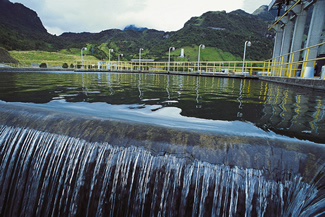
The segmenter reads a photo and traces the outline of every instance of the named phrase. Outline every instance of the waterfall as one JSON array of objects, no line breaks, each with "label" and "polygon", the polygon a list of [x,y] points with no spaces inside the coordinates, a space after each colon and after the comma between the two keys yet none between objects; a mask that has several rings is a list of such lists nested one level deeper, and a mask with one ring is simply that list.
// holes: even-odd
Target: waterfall
[{"label": "waterfall", "polygon": [[28,128],[0,125],[0,216],[308,216],[317,213],[324,212],[325,203],[324,188],[324,168],[320,168],[317,176],[310,182],[305,182],[303,176],[284,170],[280,179],[270,179],[266,174],[271,171],[220,164],[214,164],[189,157],[182,157],[167,153],[156,153],[143,147],[130,145],[126,146],[101,142],[90,142],[83,139]]}]

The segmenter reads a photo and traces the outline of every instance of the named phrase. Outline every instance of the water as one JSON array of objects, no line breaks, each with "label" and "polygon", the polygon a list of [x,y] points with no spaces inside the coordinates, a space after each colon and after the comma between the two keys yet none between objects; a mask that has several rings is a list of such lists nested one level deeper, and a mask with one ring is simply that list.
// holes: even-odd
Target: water
[{"label": "water", "polygon": [[80,139],[27,129],[2,126],[0,129],[1,159],[0,177],[2,177],[0,185],[0,216],[159,216],[309,216],[325,206],[324,189],[317,190],[317,179],[310,184],[304,183],[302,177],[285,172],[280,180],[272,180],[265,178],[266,171],[253,169],[216,165],[196,160],[189,160],[185,158],[178,158],[169,154],[155,155],[145,149],[132,146],[128,147],[114,147],[106,143],[90,143]]},{"label": "water", "polygon": [[[270,131],[280,135],[321,143],[325,142],[325,93],[316,91],[254,80],[245,80],[226,78],[213,78],[185,76],[138,74],[104,73],[24,73],[0,73],[0,101],[30,103],[59,110],[89,114],[103,118],[115,118],[182,128],[203,130],[228,132],[240,125],[235,134],[241,133],[248,134],[256,127],[260,129],[255,135],[260,134],[264,136],[262,131]],[[239,121],[223,130],[225,125],[235,121]]]},{"label": "water", "polygon": [[107,73],[34,73],[24,72],[10,73],[0,72],[0,216],[215,216],[320,216],[325,213],[325,124],[324,120],[325,94],[321,92],[253,80],[166,75]]}]

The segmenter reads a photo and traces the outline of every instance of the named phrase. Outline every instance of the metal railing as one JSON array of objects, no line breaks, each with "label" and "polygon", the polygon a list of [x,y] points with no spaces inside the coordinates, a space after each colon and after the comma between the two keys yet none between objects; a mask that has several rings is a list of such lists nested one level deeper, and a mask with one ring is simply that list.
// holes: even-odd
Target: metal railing
[{"label": "metal railing", "polygon": [[[201,73],[209,74],[248,75],[270,76],[293,77],[298,77],[296,76],[304,77],[304,75],[307,63],[311,62],[314,66],[317,61],[325,59],[324,57],[309,59],[309,52],[313,49],[317,49],[322,46],[325,46],[325,42],[290,53],[271,59],[264,61],[245,61],[244,72],[242,65],[242,61],[201,61],[198,66],[198,62],[178,61],[165,62],[163,61],[149,61],[147,62],[143,61],[140,63],[137,61],[90,61],[84,60],[82,65],[81,61],[68,62],[60,61],[45,61],[47,68],[56,69],[63,69],[91,71],[107,71],[144,72],[153,72],[168,73],[168,64],[170,67],[170,72],[182,74],[203,74]],[[21,62],[18,64],[6,64],[7,66],[14,67],[39,68],[40,63],[34,63],[31,61],[26,62]],[[301,58],[305,56],[305,60]]]},{"label": "metal railing", "polygon": [[[217,73],[225,74],[248,75],[266,75],[270,72],[269,68],[269,63],[264,61],[245,61],[244,72],[242,70],[242,61],[201,61],[198,66],[198,62],[173,61],[169,63],[170,69],[169,71],[175,73],[189,74],[193,73],[197,74],[206,73],[216,74]],[[64,63],[67,69],[81,70],[86,71],[108,71],[147,72],[157,72],[168,73],[168,62],[161,61],[149,62],[142,61],[139,66],[139,62],[131,61],[91,61],[83,60],[83,65],[81,61],[77,61],[70,63],[54,61],[46,61],[47,68],[58,69],[62,69]],[[40,63],[26,62],[22,62],[18,64],[6,64],[11,67],[34,68],[39,68]]]},{"label": "metal railing", "polygon": [[[311,58],[309,58],[309,54],[311,50],[318,50],[321,46],[325,46],[325,42],[306,48],[295,51],[269,60],[270,66],[271,76],[290,77],[305,77],[305,75],[307,63],[309,63],[314,66],[319,60],[324,60],[325,58],[325,57]],[[321,67],[323,66],[318,66]]]}]

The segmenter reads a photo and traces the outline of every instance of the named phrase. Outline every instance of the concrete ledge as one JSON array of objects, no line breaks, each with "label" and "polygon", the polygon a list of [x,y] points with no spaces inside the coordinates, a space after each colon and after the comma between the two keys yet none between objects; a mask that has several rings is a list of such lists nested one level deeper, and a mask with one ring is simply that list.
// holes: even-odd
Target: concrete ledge
[{"label": "concrete ledge", "polygon": [[21,105],[9,103],[0,103],[0,126],[14,127],[18,127],[22,129],[31,129],[43,132],[75,138],[81,139],[93,143],[110,144],[114,146],[129,147],[133,146],[143,148],[149,151],[154,155],[160,155],[162,156],[166,154],[188,159],[188,161],[198,160],[214,164],[234,166],[241,168],[249,168],[270,171],[269,178],[281,177],[284,171],[290,171],[290,173],[299,174],[303,175],[305,180],[311,180],[317,173],[319,168],[325,164],[324,154],[325,148],[323,145],[300,140],[282,140],[274,138],[264,138],[229,135],[199,131],[159,126],[129,121],[100,118],[88,115],[53,110],[48,108],[41,108],[30,105]]},{"label": "concrete ledge", "polygon": [[33,67],[35,68],[29,67],[0,67],[0,72],[19,72],[23,71],[30,72],[37,72],[54,71],[74,71],[74,69],[68,68],[67,69],[61,68],[45,68]]},{"label": "concrete ledge", "polygon": [[[129,73],[138,73],[161,74],[183,75],[192,76],[215,77],[229,78],[250,79],[258,79],[270,82],[274,82],[284,84],[294,85],[296,86],[310,88],[325,91],[325,79],[316,78],[284,77],[274,77],[268,76],[248,75],[230,74],[218,73],[213,73],[201,72],[203,73],[193,72],[189,73],[185,72],[180,72],[170,71],[172,72],[160,71],[155,72],[147,71],[128,71],[125,70],[121,71],[114,71],[112,72]],[[54,71],[89,72],[106,72],[108,73],[112,71],[92,69],[91,70],[75,69],[50,68],[18,68],[14,67],[10,68],[0,67],[0,71],[6,72],[33,71],[39,72],[40,71]]]},{"label": "concrete ledge", "polygon": [[316,89],[321,90],[325,90],[325,80],[317,78],[305,78],[287,77],[260,77],[259,79],[261,80],[279,83],[283,84],[287,84],[292,85],[303,87]]}]

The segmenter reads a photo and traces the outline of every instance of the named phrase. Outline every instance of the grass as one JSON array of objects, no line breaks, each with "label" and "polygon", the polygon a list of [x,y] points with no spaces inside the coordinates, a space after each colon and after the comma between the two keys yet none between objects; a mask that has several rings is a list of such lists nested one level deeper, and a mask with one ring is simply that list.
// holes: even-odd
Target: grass
[{"label": "grass", "polygon": [[[74,48],[68,49],[63,49],[57,52],[37,51],[9,51],[10,55],[14,58],[18,60],[21,64],[25,64],[29,65],[32,63],[47,63],[53,66],[62,66],[63,63],[72,64],[80,64],[81,60],[81,53],[80,49]],[[201,48],[200,53],[200,61],[241,61],[241,57],[232,55],[231,53],[225,52],[217,48],[213,47],[207,47],[204,49]],[[189,46],[183,47],[185,52],[185,58],[181,58],[179,57],[181,49],[179,48],[170,53],[173,60],[178,61],[198,61],[198,46]],[[88,50],[84,52],[85,56],[83,58],[85,64],[91,62],[91,64],[95,64],[99,61],[96,57],[89,55],[92,53]],[[104,43],[98,48],[108,54],[108,48],[106,43]],[[149,50],[143,50],[142,54],[150,53]],[[138,58],[138,53],[134,55],[134,58]],[[164,54],[168,57],[168,52]]]},{"label": "grass", "polygon": [[[72,64],[76,64],[77,62],[81,62],[81,55],[80,50],[76,49],[67,50],[65,49],[58,52],[36,51],[9,51],[10,55],[14,58],[18,60],[21,64],[42,63],[48,63],[52,65],[62,66],[63,63]],[[85,55],[83,58],[84,61],[98,61],[98,59],[92,56]]]},{"label": "grass", "polygon": [[[201,48],[200,53],[200,60],[203,61],[241,61],[242,59],[241,57],[232,55],[232,54],[228,52],[224,52],[220,49],[213,47],[205,47],[205,49]],[[173,56],[175,60],[180,61],[197,61],[198,59],[198,46],[185,46],[187,47],[182,47],[184,48],[185,58],[182,58],[176,57],[180,55],[180,49],[177,49],[173,52],[171,52],[171,56]]]}]

